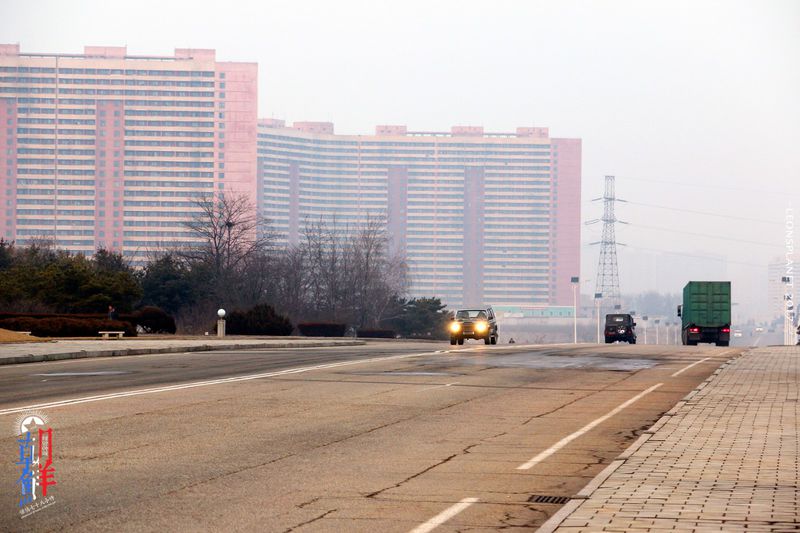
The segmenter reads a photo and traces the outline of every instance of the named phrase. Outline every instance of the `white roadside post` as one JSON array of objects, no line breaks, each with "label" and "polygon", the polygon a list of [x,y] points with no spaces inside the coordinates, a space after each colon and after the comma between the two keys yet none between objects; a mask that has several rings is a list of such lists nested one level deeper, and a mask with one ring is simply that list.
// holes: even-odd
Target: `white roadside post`
[{"label": "white roadside post", "polygon": [[577,291],[579,284],[579,277],[575,276],[571,277],[571,281],[573,293],[573,343],[577,345]]},{"label": "white roadside post", "polygon": [[659,343],[659,327],[660,319],[655,319],[654,322],[655,322],[656,334],[656,343],[654,344],[658,345]]},{"label": "white roadside post", "polygon": [[226,311],[222,308],[217,311],[218,318],[217,325],[217,336],[220,338],[224,338],[226,333],[226,323],[225,319]]}]

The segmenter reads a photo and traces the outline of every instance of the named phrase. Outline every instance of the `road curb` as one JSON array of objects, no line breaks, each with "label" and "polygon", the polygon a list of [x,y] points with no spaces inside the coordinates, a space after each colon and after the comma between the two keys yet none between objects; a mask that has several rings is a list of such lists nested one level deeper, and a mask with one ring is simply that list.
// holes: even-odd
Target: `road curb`
[{"label": "road curb", "polygon": [[86,350],[45,354],[33,354],[5,357],[0,358],[0,366],[5,365],[89,358],[104,357],[115,357],[189,352],[198,352],[249,349],[276,349],[299,348],[312,348],[365,345],[366,341],[351,341],[290,342],[280,343],[240,344],[210,344],[186,346],[178,346],[158,348],[132,348],[112,350]]},{"label": "road curb", "polygon": [[669,411],[665,413],[651,426],[647,429],[627,448],[618,456],[603,470],[599,473],[561,508],[536,530],[536,533],[552,533],[574,512],[620,467],[625,464],[627,460],[647,442],[651,440],[658,440],[657,433],[671,418],[687,407],[691,408],[691,398],[717,377],[723,369],[750,350],[734,355],[725,361],[707,378],[680,400]]}]

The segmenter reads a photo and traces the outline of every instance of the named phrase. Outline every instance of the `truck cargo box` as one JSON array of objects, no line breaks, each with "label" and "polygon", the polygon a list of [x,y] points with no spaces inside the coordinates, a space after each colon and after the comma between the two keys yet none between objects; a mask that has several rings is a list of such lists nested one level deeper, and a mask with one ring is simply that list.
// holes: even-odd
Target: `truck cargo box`
[{"label": "truck cargo box", "polygon": [[731,324],[731,283],[727,281],[691,281],[684,287],[683,294],[682,323],[684,329],[691,324],[703,327],[719,327]]}]

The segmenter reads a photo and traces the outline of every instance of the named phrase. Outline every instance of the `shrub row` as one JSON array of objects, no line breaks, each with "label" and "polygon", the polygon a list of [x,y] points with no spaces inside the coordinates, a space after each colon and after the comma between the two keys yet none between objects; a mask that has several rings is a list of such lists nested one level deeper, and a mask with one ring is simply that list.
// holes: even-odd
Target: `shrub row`
[{"label": "shrub row", "polygon": [[[176,328],[174,318],[158,307],[150,306],[145,306],[129,314],[120,314],[117,320],[129,323],[134,326],[141,326],[145,333],[164,333],[175,334]],[[94,314],[83,313],[73,314],[29,313],[5,313],[0,313],[0,320],[25,318],[34,319],[53,319],[60,318],[74,320],[108,320],[107,315],[94,313]],[[30,331],[29,328],[16,331]],[[81,336],[79,335],[66,335],[70,336]]]},{"label": "shrub row", "polygon": [[147,333],[163,333],[174,334],[176,331],[176,324],[174,318],[159,307],[151,306],[145,306],[135,311],[129,315],[121,315],[119,319],[131,322],[140,327]]},{"label": "shrub row", "polygon": [[283,336],[290,335],[294,329],[293,326],[287,317],[277,314],[271,306],[265,304],[261,304],[254,307],[247,311],[233,311],[227,319],[226,326],[226,333],[234,335],[270,335]]},{"label": "shrub row", "polygon": [[384,329],[359,329],[356,336],[364,338],[396,338],[396,333],[394,330]]},{"label": "shrub row", "polygon": [[303,336],[324,337],[343,337],[346,330],[346,324],[342,323],[317,322],[313,323],[302,323],[298,324],[298,329]]},{"label": "shrub row", "polygon": [[48,317],[44,318],[17,317],[15,318],[7,318],[0,320],[0,328],[16,331],[30,331],[33,336],[42,337],[97,337],[99,331],[125,331],[125,336],[136,337],[136,327],[131,322],[116,320],[85,318]]}]

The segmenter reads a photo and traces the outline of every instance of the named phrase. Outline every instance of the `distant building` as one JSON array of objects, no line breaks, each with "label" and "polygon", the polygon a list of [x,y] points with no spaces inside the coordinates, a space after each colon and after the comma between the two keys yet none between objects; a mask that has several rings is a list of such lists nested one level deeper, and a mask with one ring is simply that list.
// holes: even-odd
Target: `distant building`
[{"label": "distant building", "polygon": [[18,45],[0,44],[0,236],[25,244],[38,236],[54,240],[59,248],[91,255],[98,246],[120,252],[137,262],[150,249],[193,241],[180,222],[193,214],[192,198],[210,193],[238,190],[255,197],[256,187],[257,64],[216,61],[214,50],[176,49],[173,57],[129,56],[125,47],[86,47],[83,54],[21,54]]},{"label": "distant building", "polygon": [[476,126],[455,126],[448,132],[414,132],[403,126],[377,126],[375,135],[336,135],[332,123],[296,122],[289,128],[281,120],[259,120],[258,147],[259,204],[282,243],[297,243],[307,224],[320,220],[354,228],[371,218],[386,219],[393,248],[406,253],[412,273],[412,296],[438,296],[451,306],[490,303],[496,305],[572,305],[571,277],[579,274],[581,139],[551,139],[547,128],[520,128],[508,133],[488,133]]}]

